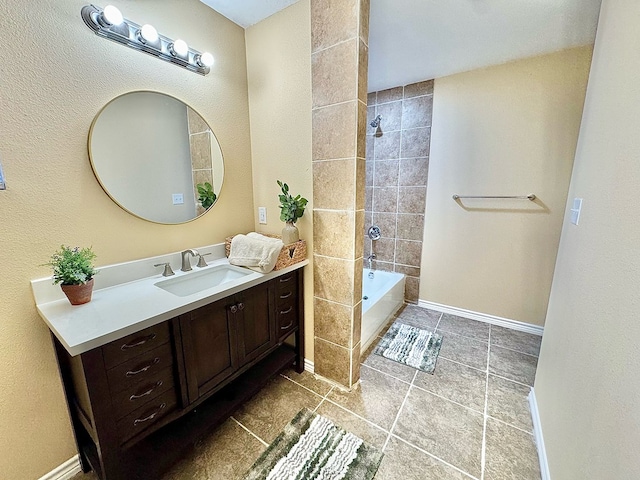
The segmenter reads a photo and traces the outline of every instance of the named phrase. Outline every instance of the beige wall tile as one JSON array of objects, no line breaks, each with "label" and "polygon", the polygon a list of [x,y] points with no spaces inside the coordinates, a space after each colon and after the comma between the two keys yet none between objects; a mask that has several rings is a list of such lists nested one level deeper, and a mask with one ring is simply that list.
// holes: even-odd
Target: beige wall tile
[{"label": "beige wall tile", "polygon": [[396,236],[400,239],[421,241],[423,240],[424,220],[424,215],[414,214],[397,214],[397,232]]},{"label": "beige wall tile", "polygon": [[368,45],[369,32],[370,20],[370,0],[360,0],[360,30],[359,34],[361,39],[365,41]]},{"label": "beige wall tile", "polygon": [[355,212],[356,223],[354,233],[355,239],[354,254],[355,258],[359,258],[363,256],[364,248],[364,239],[362,233],[364,229],[365,223],[365,214],[364,210],[359,210]]},{"label": "beige wall tile", "polygon": [[361,301],[353,307],[352,316],[352,336],[351,345],[352,347],[359,344],[361,339],[362,309],[362,303]]},{"label": "beige wall tile", "polygon": [[313,160],[349,158],[356,156],[356,141],[357,133],[355,128],[357,117],[357,100],[354,101],[322,108],[314,109],[312,113],[312,126],[313,130],[312,141]]},{"label": "beige wall tile", "polygon": [[367,102],[368,106],[372,106],[376,105],[377,101],[377,92],[369,92],[367,96]]},{"label": "beige wall tile", "polygon": [[419,278],[415,277],[407,276],[405,279],[405,301],[413,303],[417,303],[419,298]]},{"label": "beige wall tile", "polygon": [[357,157],[365,159],[366,155],[366,147],[367,121],[367,109],[366,104],[362,101],[358,101],[358,108],[357,131]]},{"label": "beige wall tile", "polygon": [[412,158],[410,159],[400,159],[399,172],[399,185],[404,186],[427,186],[429,159],[427,158]]},{"label": "beige wall tile", "polygon": [[366,167],[366,162],[364,158],[356,158],[356,181],[355,204],[355,210],[365,210],[365,201]]},{"label": "beige wall tile", "polygon": [[422,242],[406,240],[396,240],[396,263],[412,266],[420,266],[422,245]]},{"label": "beige wall tile", "polygon": [[417,128],[402,131],[401,151],[401,155],[403,158],[424,157],[429,157],[430,140],[431,130],[429,126],[424,128]]},{"label": "beige wall tile", "polygon": [[341,43],[312,54],[312,104],[315,108],[353,100],[356,96],[356,83],[358,72],[358,40],[355,39]]},{"label": "beige wall tile", "polygon": [[425,210],[426,196],[426,187],[399,187],[398,198],[398,213],[403,213],[424,214]]},{"label": "beige wall tile", "polygon": [[358,36],[359,0],[311,0],[311,19],[312,33],[311,38],[312,48],[312,52],[329,47],[338,43]]},{"label": "beige wall tile", "polygon": [[187,107],[188,125],[189,133],[191,134],[210,131],[210,127],[202,117],[190,107]]},{"label": "beige wall tile", "polygon": [[346,210],[355,210],[356,166],[356,160],[352,157],[351,159],[314,162],[312,166],[313,174],[313,202],[314,208],[323,209]]},{"label": "beige wall tile", "polygon": [[420,276],[420,268],[418,267],[408,266],[397,264],[395,266],[395,272],[404,274],[409,276],[418,277]]},{"label": "beige wall tile", "polygon": [[358,381],[360,377],[360,359],[361,351],[360,353],[361,346],[359,342],[351,351],[351,371],[350,386],[355,385]]},{"label": "beige wall tile", "polygon": [[434,80],[428,80],[404,86],[404,98],[408,98],[417,96],[422,95],[426,95],[433,94],[434,90]]},{"label": "beige wall tile", "polygon": [[212,169],[211,142],[210,133],[205,132],[192,135],[189,136],[192,170],[208,169]]},{"label": "beige wall tile", "polygon": [[356,213],[352,211],[319,210],[315,209],[313,217],[314,226],[313,231],[313,245],[315,254],[337,258],[353,260],[358,257],[355,253],[355,232],[358,231],[358,237],[361,237],[361,230],[356,228]]},{"label": "beige wall tile", "polygon": [[332,344],[316,336],[314,344],[314,364],[315,372],[320,375],[348,387],[350,386],[350,370],[351,354],[352,350]]},{"label": "beige wall tile", "polygon": [[[197,184],[208,182],[212,184],[213,180],[212,170],[198,170],[193,172],[194,191],[197,199]],[[219,192],[213,192],[218,196]]]},{"label": "beige wall tile", "polygon": [[363,271],[363,258],[361,257],[356,259],[354,263],[354,272],[353,295],[353,305],[355,305],[360,302],[361,302],[362,298]]},{"label": "beige wall tile", "polygon": [[359,40],[358,59],[358,93],[357,97],[364,103],[367,103],[368,70],[368,47],[366,43],[361,39]]},{"label": "beige wall tile", "polygon": [[377,104],[379,104],[403,99],[403,86],[398,86],[400,87],[396,87],[380,91],[377,92]]},{"label": "beige wall tile", "polygon": [[351,348],[352,344],[352,327],[354,307],[344,305],[328,301],[314,296],[314,332],[316,337],[320,338],[347,348]]},{"label": "beige wall tile", "polygon": [[354,306],[354,296],[360,297],[360,293],[356,293],[354,274],[356,261],[319,256],[316,254],[314,257],[314,290],[315,296],[321,298],[346,305]]}]

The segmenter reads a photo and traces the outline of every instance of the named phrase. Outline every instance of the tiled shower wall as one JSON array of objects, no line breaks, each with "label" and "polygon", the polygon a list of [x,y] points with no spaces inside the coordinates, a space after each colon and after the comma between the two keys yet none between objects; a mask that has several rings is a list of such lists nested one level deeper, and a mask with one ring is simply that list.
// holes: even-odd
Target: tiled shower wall
[{"label": "tiled shower wall", "polygon": [[[373,264],[376,269],[404,273],[406,277],[405,299],[409,302],[417,302],[418,296],[430,144],[433,98],[433,80],[417,83],[368,94],[366,152],[365,242],[365,259],[373,251],[377,257]],[[366,237],[366,231],[372,224],[380,227],[382,238],[373,242]],[[370,125],[377,115],[381,116],[380,127],[376,129]]]}]

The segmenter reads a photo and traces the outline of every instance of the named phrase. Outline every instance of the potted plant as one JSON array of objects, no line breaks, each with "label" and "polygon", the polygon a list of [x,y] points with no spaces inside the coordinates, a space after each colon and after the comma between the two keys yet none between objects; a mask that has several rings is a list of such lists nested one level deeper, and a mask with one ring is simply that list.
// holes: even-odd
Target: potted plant
[{"label": "potted plant", "polygon": [[212,206],[216,200],[217,197],[213,190],[212,183],[206,182],[203,184],[197,184],[197,190],[199,195],[198,200],[201,204],[204,209],[206,210]]},{"label": "potted plant", "polygon": [[60,249],[51,256],[51,260],[44,265],[52,267],[53,271],[53,284],[60,284],[63,291],[72,305],[77,305],[88,303],[91,299],[93,286],[94,282],[93,277],[97,272],[92,263],[97,255],[89,248],[72,247],[61,245]]},{"label": "potted plant", "polygon": [[303,216],[308,200],[298,195],[294,198],[289,192],[289,186],[279,180],[276,181],[281,188],[282,194],[279,195],[281,214],[280,219],[286,223],[282,231],[282,242],[286,245],[299,241],[299,232],[295,224],[298,219]]}]

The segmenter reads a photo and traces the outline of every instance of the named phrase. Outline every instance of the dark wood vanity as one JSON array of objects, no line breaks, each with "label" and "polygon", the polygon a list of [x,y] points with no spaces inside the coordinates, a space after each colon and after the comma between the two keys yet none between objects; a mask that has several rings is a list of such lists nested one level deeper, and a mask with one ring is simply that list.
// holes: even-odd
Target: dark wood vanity
[{"label": "dark wood vanity", "polygon": [[297,269],[282,275],[79,355],[71,356],[54,335],[54,342],[83,470],[93,469],[101,480],[156,479],[183,455],[186,450],[214,427],[230,416],[236,408],[261,389],[270,378],[289,366],[294,366],[299,373],[304,370],[304,343],[303,270]]}]

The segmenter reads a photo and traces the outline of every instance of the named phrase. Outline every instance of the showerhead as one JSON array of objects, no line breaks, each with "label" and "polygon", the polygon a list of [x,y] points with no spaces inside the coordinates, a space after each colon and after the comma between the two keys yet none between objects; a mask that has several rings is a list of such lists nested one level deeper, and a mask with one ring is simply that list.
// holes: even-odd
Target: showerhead
[{"label": "showerhead", "polygon": [[377,115],[375,119],[370,123],[371,127],[376,128],[380,127],[381,115]]}]

